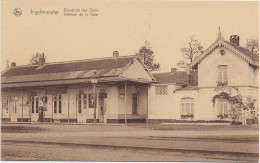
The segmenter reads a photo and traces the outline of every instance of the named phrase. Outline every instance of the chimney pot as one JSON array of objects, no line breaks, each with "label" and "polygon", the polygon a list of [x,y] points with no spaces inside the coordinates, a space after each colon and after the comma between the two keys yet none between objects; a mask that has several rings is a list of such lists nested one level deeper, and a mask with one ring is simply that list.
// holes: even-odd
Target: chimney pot
[{"label": "chimney pot", "polygon": [[114,51],[113,53],[113,57],[116,58],[120,57],[119,56],[119,52],[118,51]]},{"label": "chimney pot", "polygon": [[237,45],[238,46],[239,46],[240,38],[238,35],[231,35],[230,38],[230,42]]},{"label": "chimney pot", "polygon": [[171,68],[171,72],[173,73],[177,71],[177,69],[175,68]]},{"label": "chimney pot", "polygon": [[11,62],[11,67],[16,67],[16,62]]}]

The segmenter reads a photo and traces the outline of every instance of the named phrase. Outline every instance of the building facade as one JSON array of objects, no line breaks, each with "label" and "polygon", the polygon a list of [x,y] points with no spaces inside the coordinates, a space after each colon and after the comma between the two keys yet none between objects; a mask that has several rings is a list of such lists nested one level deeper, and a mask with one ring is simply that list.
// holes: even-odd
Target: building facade
[{"label": "building facade", "polygon": [[115,52],[113,57],[96,59],[55,63],[46,63],[42,59],[39,65],[34,65],[16,66],[13,62],[11,68],[2,73],[2,121],[19,122],[25,121],[34,122],[66,122],[93,123],[95,118],[97,123],[112,123],[125,122],[126,118],[128,122],[145,122],[147,118],[148,106],[148,84],[155,81],[153,77],[137,56],[131,56],[119,57],[118,52]]},{"label": "building facade", "polygon": [[250,115],[258,113],[259,105],[259,59],[257,55],[240,46],[239,45],[239,36],[235,35],[230,37],[230,41],[226,41],[220,34],[216,41],[190,64],[190,68],[194,68],[190,75],[185,75],[185,72],[176,72],[153,74],[158,83],[154,83],[150,88],[148,97],[149,101],[148,120],[151,122],[169,122],[181,120],[189,121],[191,120],[216,121],[221,120],[228,121],[232,121],[233,115],[232,103],[229,98],[240,95],[245,100],[252,100],[254,104],[254,109],[251,113],[247,112],[242,114],[242,109],[237,119],[241,121],[243,114],[247,114],[250,119]]}]

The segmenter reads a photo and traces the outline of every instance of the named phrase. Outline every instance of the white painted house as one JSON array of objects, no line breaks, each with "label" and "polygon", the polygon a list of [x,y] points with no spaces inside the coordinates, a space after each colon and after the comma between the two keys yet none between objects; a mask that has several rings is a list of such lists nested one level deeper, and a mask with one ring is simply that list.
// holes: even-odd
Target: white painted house
[{"label": "white painted house", "polygon": [[155,81],[153,77],[137,56],[125,56],[119,57],[118,52],[114,52],[114,56],[109,58],[103,58],[64,62],[46,63],[41,59],[40,65],[33,65],[17,66],[14,62],[8,70],[2,73],[1,83],[2,93],[2,120],[14,122],[19,121],[28,121],[37,122],[41,121],[56,122],[71,122],[86,123],[94,121],[95,101],[94,94],[96,94],[96,122],[103,123],[112,123],[125,122],[125,118],[129,122],[145,122],[147,118],[148,106],[148,84]]},{"label": "white painted house", "polygon": [[[259,75],[259,57],[255,54],[239,45],[239,36],[235,35],[231,36],[230,41],[226,41],[220,34],[216,41],[191,63],[190,66],[196,71],[192,71],[191,78],[192,80],[183,72],[173,71],[166,73],[153,74],[158,83],[152,84],[149,89],[148,102],[149,100],[148,119],[149,122],[169,122],[181,120],[189,121],[202,120],[208,120],[212,121],[221,119],[230,122],[231,118],[226,116],[231,112],[231,103],[226,99],[222,97],[223,93],[228,96],[234,96],[239,94],[245,97],[249,97],[256,100],[255,103],[255,110],[258,111],[259,105]],[[193,84],[188,82],[193,80]]]}]

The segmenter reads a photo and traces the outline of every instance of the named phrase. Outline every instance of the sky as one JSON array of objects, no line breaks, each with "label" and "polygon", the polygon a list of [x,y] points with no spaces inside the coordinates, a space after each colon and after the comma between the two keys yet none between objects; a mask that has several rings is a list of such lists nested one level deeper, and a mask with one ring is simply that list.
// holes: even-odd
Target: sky
[{"label": "sky", "polygon": [[[161,68],[160,72],[166,72],[175,67],[177,62],[183,59],[180,50],[183,47],[190,36],[195,35],[205,49],[209,46],[216,40],[220,27],[224,39],[229,40],[229,36],[235,34],[240,36],[240,45],[245,47],[246,39],[259,36],[259,2],[225,1],[212,2],[208,1],[182,1],[160,0],[127,0],[123,1],[115,0],[98,0],[94,1],[84,0],[2,0],[1,19],[1,70],[6,67],[7,59],[9,62],[16,62],[17,66],[28,64],[31,56],[37,52],[44,52],[47,57],[47,62],[55,62],[77,60],[94,58],[111,57],[114,51],[119,51],[119,56],[131,55],[135,55],[143,44],[148,41],[154,51],[156,62],[161,63]],[[64,16],[64,9],[81,9],[85,8],[89,16]],[[59,14],[41,14],[35,15],[33,11],[48,11],[56,10]],[[13,12],[15,8],[20,8],[23,13],[19,16],[15,16]],[[95,10],[98,16],[90,16],[90,7]]]}]

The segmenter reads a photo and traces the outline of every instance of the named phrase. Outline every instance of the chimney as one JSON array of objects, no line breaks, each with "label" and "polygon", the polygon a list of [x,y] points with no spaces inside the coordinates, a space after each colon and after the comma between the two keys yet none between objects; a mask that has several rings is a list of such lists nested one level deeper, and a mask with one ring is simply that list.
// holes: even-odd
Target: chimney
[{"label": "chimney", "polygon": [[175,68],[171,68],[171,72],[174,73],[178,70]]},{"label": "chimney", "polygon": [[240,38],[238,35],[231,35],[230,38],[230,42],[238,46],[239,46],[239,42]]},{"label": "chimney", "polygon": [[116,58],[120,57],[119,56],[119,52],[118,51],[114,51],[113,53],[113,57]]},{"label": "chimney", "polygon": [[11,62],[11,67],[16,67],[16,62]]},{"label": "chimney", "polygon": [[118,62],[119,52],[118,51],[114,51],[113,54],[113,58],[115,58],[116,62],[115,69],[117,72],[117,68]]},{"label": "chimney", "polygon": [[41,66],[45,64],[45,60],[44,53],[40,56],[39,61],[39,66]]}]

